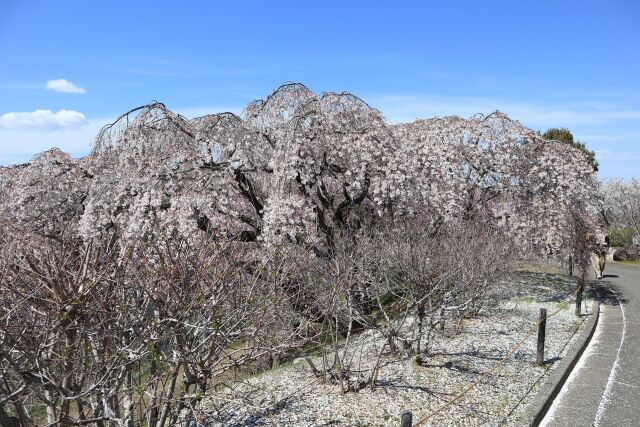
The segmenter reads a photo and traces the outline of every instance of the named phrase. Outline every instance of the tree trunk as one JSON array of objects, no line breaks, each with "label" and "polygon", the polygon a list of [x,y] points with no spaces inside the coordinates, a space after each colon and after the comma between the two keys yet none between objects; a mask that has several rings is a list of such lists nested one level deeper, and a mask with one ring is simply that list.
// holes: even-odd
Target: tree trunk
[{"label": "tree trunk", "polygon": [[569,276],[573,276],[573,266],[574,268],[573,261],[573,257],[574,256],[570,255],[568,261],[568,274]]},{"label": "tree trunk", "polygon": [[47,400],[47,401],[51,402],[51,404],[47,404],[46,412],[47,416],[47,424],[53,424],[57,422],[55,403],[56,399],[52,396],[51,392],[47,390],[46,389],[44,393]]},{"label": "tree trunk", "polygon": [[125,391],[123,400],[124,402],[124,407],[125,427],[134,427],[133,415],[134,405],[133,399],[132,382],[132,374],[130,368],[127,368],[127,372],[125,375]]},{"label": "tree trunk", "polygon": [[425,313],[424,306],[419,304],[417,311],[417,334],[415,352],[415,356],[414,360],[416,364],[420,365],[422,362],[422,351],[421,342],[423,330]]},{"label": "tree trunk", "polygon": [[179,372],[180,365],[176,365],[173,369],[171,374],[170,383],[167,387],[164,398],[164,402],[162,411],[159,419],[156,426],[159,427],[164,427],[165,423],[166,423],[170,408],[173,400],[173,396]]}]

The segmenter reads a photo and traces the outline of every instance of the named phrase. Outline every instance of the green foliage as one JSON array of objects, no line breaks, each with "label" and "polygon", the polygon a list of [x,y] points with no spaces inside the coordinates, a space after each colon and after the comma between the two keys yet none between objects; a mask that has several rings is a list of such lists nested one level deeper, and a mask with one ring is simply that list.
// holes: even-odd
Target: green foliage
[{"label": "green foliage", "polygon": [[625,228],[619,228],[611,229],[609,233],[610,242],[610,246],[615,247],[633,246],[633,237],[635,230],[631,227],[627,227]]},{"label": "green foliage", "polygon": [[597,160],[596,160],[594,151],[588,149],[584,143],[575,140],[571,132],[566,128],[550,128],[542,135],[545,139],[558,141],[564,143],[571,145],[581,151],[593,168],[596,173],[599,167]]}]

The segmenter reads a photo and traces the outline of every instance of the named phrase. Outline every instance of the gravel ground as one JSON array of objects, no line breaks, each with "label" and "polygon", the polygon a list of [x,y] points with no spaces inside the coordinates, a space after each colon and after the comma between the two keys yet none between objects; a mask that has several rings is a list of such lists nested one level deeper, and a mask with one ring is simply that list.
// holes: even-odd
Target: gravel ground
[{"label": "gravel ground", "polygon": [[[433,338],[430,355],[421,367],[410,361],[389,355],[385,357],[376,390],[367,389],[342,395],[337,386],[323,383],[316,379],[306,363],[300,360],[234,384],[229,388],[208,396],[202,403],[203,424],[210,426],[261,426],[266,425],[327,426],[332,425],[355,426],[399,426],[399,413],[410,409],[414,415],[414,423],[443,405],[471,384],[506,355],[526,334],[537,321],[540,307],[547,307],[549,314],[560,308],[575,286],[573,281],[561,276],[546,274],[524,273],[514,280],[498,289],[490,300],[494,303],[477,317],[465,321],[462,332],[438,331]],[[583,318],[576,318],[571,305],[547,321],[546,348],[546,367],[535,366],[536,342],[535,332],[501,367],[489,375],[460,399],[421,425],[518,425],[518,418],[540,385],[574,342],[572,338],[586,323]],[[374,333],[365,333],[358,337],[365,351],[381,341]],[[587,308],[592,302],[586,299]]]}]

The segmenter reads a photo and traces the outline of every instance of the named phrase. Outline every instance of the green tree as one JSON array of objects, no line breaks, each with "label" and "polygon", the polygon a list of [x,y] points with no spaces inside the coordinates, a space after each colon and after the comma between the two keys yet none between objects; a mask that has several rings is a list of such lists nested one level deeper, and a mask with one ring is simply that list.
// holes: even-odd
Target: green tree
[{"label": "green tree", "polygon": [[596,173],[598,171],[599,165],[595,157],[594,151],[588,149],[584,143],[575,140],[571,132],[566,128],[550,128],[542,135],[545,139],[558,141],[564,143],[571,145],[581,151],[585,156],[593,168]]}]

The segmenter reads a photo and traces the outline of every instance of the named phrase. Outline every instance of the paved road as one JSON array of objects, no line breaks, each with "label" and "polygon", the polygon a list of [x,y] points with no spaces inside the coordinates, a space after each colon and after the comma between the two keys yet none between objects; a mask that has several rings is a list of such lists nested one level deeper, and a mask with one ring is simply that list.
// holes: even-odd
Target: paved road
[{"label": "paved road", "polygon": [[608,290],[606,301],[602,306],[601,317],[592,341],[541,425],[548,426],[640,426],[640,268],[618,264],[607,263],[603,280]]}]

